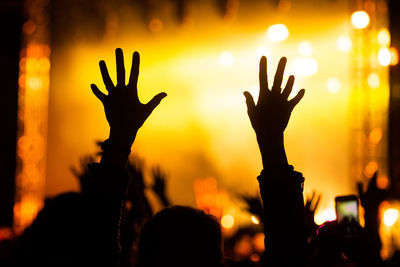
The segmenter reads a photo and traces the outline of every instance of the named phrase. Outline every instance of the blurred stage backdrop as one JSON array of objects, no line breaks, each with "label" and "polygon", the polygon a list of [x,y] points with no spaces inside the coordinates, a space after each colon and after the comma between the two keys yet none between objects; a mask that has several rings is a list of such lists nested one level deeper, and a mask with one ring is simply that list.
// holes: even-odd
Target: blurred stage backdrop
[{"label": "blurred stage backdrop", "polygon": [[[111,77],[115,78],[114,48],[122,47],[128,76],[132,53],[137,50],[141,56],[139,83],[139,96],[143,103],[162,90],[169,94],[153,113],[138,134],[132,151],[145,161],[146,171],[157,165],[166,171],[168,196],[174,204],[217,206],[227,228],[243,224],[257,223],[257,219],[242,212],[238,194],[256,195],[258,187],[256,178],[262,167],[255,137],[247,116],[243,91],[248,90],[257,98],[258,94],[258,60],[263,55],[268,56],[268,70],[271,81],[280,56],[289,58],[285,76],[296,75],[293,95],[302,88],[306,89],[305,97],[295,109],[285,135],[289,163],[305,175],[305,197],[315,190],[323,196],[315,218],[318,223],[335,218],[334,196],[356,193],[356,181],[366,182],[379,169],[378,185],[383,188],[389,185],[387,173],[387,129],[389,93],[388,66],[398,62],[397,50],[391,48],[386,1],[380,0],[264,0],[186,0],[119,0],[115,1],[97,0],[25,0],[26,19],[23,28],[23,48],[20,53],[18,162],[15,225],[22,229],[29,223],[43,204],[44,198],[72,190],[78,190],[78,181],[70,170],[72,166],[79,166],[80,157],[97,152],[96,141],[108,138],[108,127],[101,103],[92,95],[90,84],[95,83],[104,90],[98,64],[102,58],[107,62]],[[151,183],[148,172],[146,179]]]}]

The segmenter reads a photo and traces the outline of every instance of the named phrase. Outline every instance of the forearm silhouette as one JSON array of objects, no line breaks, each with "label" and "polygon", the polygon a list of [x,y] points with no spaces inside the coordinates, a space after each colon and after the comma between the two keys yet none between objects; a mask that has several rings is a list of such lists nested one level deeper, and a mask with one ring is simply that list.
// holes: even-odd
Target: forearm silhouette
[{"label": "forearm silhouette", "polygon": [[256,104],[250,92],[244,92],[246,100],[248,115],[252,126],[256,134],[257,140],[261,154],[263,166],[263,170],[258,178],[264,209],[265,252],[263,256],[263,266],[304,266],[306,262],[306,238],[302,189],[304,179],[300,173],[293,171],[293,167],[288,164],[284,144],[284,133],[290,118],[292,110],[304,96],[305,90],[301,89],[293,99],[288,100],[294,84],[294,76],[290,76],[284,89],[281,88],[286,61],[285,57],[280,59],[271,90],[268,86],[267,67],[267,57],[261,57],[259,71],[259,80],[260,86],[259,97]]}]

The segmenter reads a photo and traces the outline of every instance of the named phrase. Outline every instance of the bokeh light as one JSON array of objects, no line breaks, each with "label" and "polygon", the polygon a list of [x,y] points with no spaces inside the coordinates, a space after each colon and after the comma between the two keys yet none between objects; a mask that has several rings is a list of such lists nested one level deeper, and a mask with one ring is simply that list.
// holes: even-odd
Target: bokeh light
[{"label": "bokeh light", "polygon": [[378,43],[383,46],[389,46],[390,44],[391,39],[390,32],[389,33],[388,29],[384,28],[385,29],[381,29],[378,33],[377,40],[378,38]]},{"label": "bokeh light", "polygon": [[286,40],[289,36],[289,31],[285,24],[274,24],[269,27],[267,31],[267,36],[268,34],[269,39],[275,42],[280,42]]},{"label": "bokeh light", "polygon": [[251,218],[252,223],[257,225],[261,222],[259,220],[256,216],[252,215]]},{"label": "bokeh light", "polygon": [[342,35],[337,39],[336,44],[339,50],[343,52],[347,52],[351,50],[352,45],[352,41],[351,40],[348,36],[344,35]]},{"label": "bokeh light", "polygon": [[298,50],[301,56],[311,56],[313,53],[313,47],[311,43],[307,41],[303,41],[299,43]]},{"label": "bokeh light", "polygon": [[367,27],[370,21],[370,18],[367,12],[363,11],[355,11],[351,16],[351,21],[354,27],[358,29],[362,29]]},{"label": "bokeh light", "polygon": [[392,227],[397,221],[399,217],[399,212],[397,209],[391,208],[389,208],[385,210],[383,214],[383,223],[388,227]]},{"label": "bokeh light", "polygon": [[297,59],[295,64],[296,66],[296,74],[303,76],[310,76],[315,74],[318,70],[318,65],[317,61],[313,58],[301,58]]},{"label": "bokeh light", "polygon": [[379,87],[380,85],[380,79],[378,75],[374,72],[373,72],[369,74],[367,80],[368,85],[373,89],[375,89]]},{"label": "bokeh light", "polygon": [[221,224],[223,228],[228,229],[232,228],[234,226],[235,220],[233,216],[229,214],[225,214],[227,215],[222,216],[221,220]]},{"label": "bokeh light", "polygon": [[391,54],[388,48],[380,48],[378,54],[378,59],[379,63],[383,66],[388,66],[391,62]]},{"label": "bokeh light", "polygon": [[334,209],[332,208],[328,208],[323,210],[315,214],[314,219],[315,223],[318,225],[320,225],[327,221],[332,221],[336,220],[336,213]]},{"label": "bokeh light", "polygon": [[390,65],[397,65],[399,62],[399,55],[398,51],[395,47],[391,47],[389,50],[391,55],[391,58]]},{"label": "bokeh light", "polygon": [[341,87],[341,83],[339,79],[335,77],[332,77],[327,80],[326,85],[327,90],[332,93],[338,93]]}]

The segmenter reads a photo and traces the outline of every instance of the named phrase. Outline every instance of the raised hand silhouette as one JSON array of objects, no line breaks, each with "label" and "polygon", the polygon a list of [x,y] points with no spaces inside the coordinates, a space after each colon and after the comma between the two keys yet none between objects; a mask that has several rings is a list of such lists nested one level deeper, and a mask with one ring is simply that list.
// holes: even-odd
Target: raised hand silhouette
[{"label": "raised hand silhouette", "polygon": [[293,75],[290,76],[286,85],[283,91],[281,88],[285,66],[287,61],[285,57],[281,58],[274,78],[274,82],[271,89],[268,88],[267,67],[267,59],[263,56],[260,61],[259,78],[260,86],[259,97],[256,105],[251,94],[246,91],[244,93],[248,110],[248,114],[253,128],[258,136],[263,137],[282,133],[285,129],[288,123],[292,110],[302,98],[304,96],[305,90],[301,89],[293,99],[289,100],[288,99],[293,87],[295,79]]},{"label": "raised hand silhouette", "polygon": [[306,258],[306,236],[304,212],[304,204],[302,192],[304,179],[301,173],[295,172],[288,163],[285,150],[283,134],[289,121],[292,110],[304,96],[305,90],[301,89],[293,99],[288,100],[294,84],[294,76],[290,76],[284,90],[281,89],[286,60],[284,56],[279,62],[272,88],[268,88],[267,61],[264,56],[260,59],[259,72],[260,91],[257,105],[249,92],[243,92],[246,99],[248,116],[256,135],[263,163],[263,170],[258,178],[264,211],[265,252],[263,256],[263,266],[305,266]]},{"label": "raised hand silhouette", "polygon": [[152,186],[152,190],[155,192],[162,202],[165,208],[166,207],[170,206],[170,201],[169,201],[167,196],[166,195],[166,183],[167,177],[166,173],[162,170],[160,166],[157,166],[152,169],[152,174],[154,182]]},{"label": "raised hand silhouette", "polygon": [[106,64],[103,60],[99,62],[101,72],[104,84],[109,95],[105,95],[95,84],[91,84],[91,88],[96,97],[103,103],[107,120],[111,128],[110,133],[110,138],[113,142],[117,141],[123,145],[131,146],[138,130],[156,107],[167,94],[163,92],[156,95],[146,104],[141,103],[138,97],[137,86],[139,71],[139,65],[140,59],[138,51],[133,53],[132,62],[132,66],[128,84],[125,84],[125,72],[123,52],[120,47],[115,50],[116,56],[117,78],[117,86],[114,85],[109,75]]},{"label": "raised hand silhouette", "polygon": [[251,94],[247,91],[243,92],[246,100],[248,115],[253,128],[256,134],[263,161],[264,168],[270,166],[283,165],[287,165],[287,160],[283,145],[283,133],[288,123],[292,110],[304,96],[305,90],[301,89],[293,99],[287,100],[293,88],[294,80],[294,75],[290,76],[284,90],[281,89],[284,71],[287,59],[284,57],[280,59],[274,79],[273,85],[271,89],[268,88],[267,66],[267,60],[264,55],[260,60],[259,73],[259,78],[260,88],[258,101],[256,105]]}]

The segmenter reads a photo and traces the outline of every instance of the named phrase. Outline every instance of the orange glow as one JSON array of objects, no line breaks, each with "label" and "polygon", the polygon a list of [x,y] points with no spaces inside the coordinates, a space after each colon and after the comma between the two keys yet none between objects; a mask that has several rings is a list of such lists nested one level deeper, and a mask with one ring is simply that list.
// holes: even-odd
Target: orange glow
[{"label": "orange glow", "polygon": [[253,238],[253,245],[256,251],[260,253],[263,253],[265,249],[265,242],[264,244],[265,237],[264,233],[260,233],[262,232],[255,234]]},{"label": "orange glow", "polygon": [[235,223],[235,220],[233,216],[229,214],[222,216],[221,220],[221,224],[224,228],[229,229],[233,227]]},{"label": "orange glow", "polygon": [[151,31],[156,33],[161,31],[163,28],[163,24],[161,20],[157,18],[152,19],[149,23],[149,28]]},{"label": "orange glow", "polygon": [[369,137],[369,142],[374,145],[377,145],[381,140],[383,135],[382,130],[381,128],[374,128],[370,133],[368,139]]},{"label": "orange glow", "polygon": [[250,260],[254,262],[259,262],[260,261],[260,257],[259,254],[255,253],[254,253],[250,256]]},{"label": "orange glow", "polygon": [[399,62],[399,55],[398,51],[395,47],[391,47],[389,50],[391,55],[391,58],[390,65],[397,65]]},{"label": "orange glow", "polygon": [[[32,42],[28,42],[26,48],[21,51],[22,56],[19,64],[20,68],[19,82],[19,112],[18,116],[23,130],[19,132],[19,136],[17,142],[17,154],[20,159],[19,172],[16,177],[16,202],[14,206],[14,219],[16,231],[20,232],[32,222],[43,205],[45,182],[45,159],[47,146],[47,120],[48,102],[49,82],[50,60],[49,61],[50,49],[48,45]],[[26,31],[25,34],[31,34]]]},{"label": "orange glow", "polygon": [[371,178],[378,169],[378,163],[375,161],[369,161],[364,170],[364,175],[369,178]]},{"label": "orange glow", "polygon": [[379,175],[377,178],[376,184],[377,182],[377,187],[380,189],[388,189],[390,184],[390,182],[389,178],[385,175]]}]

